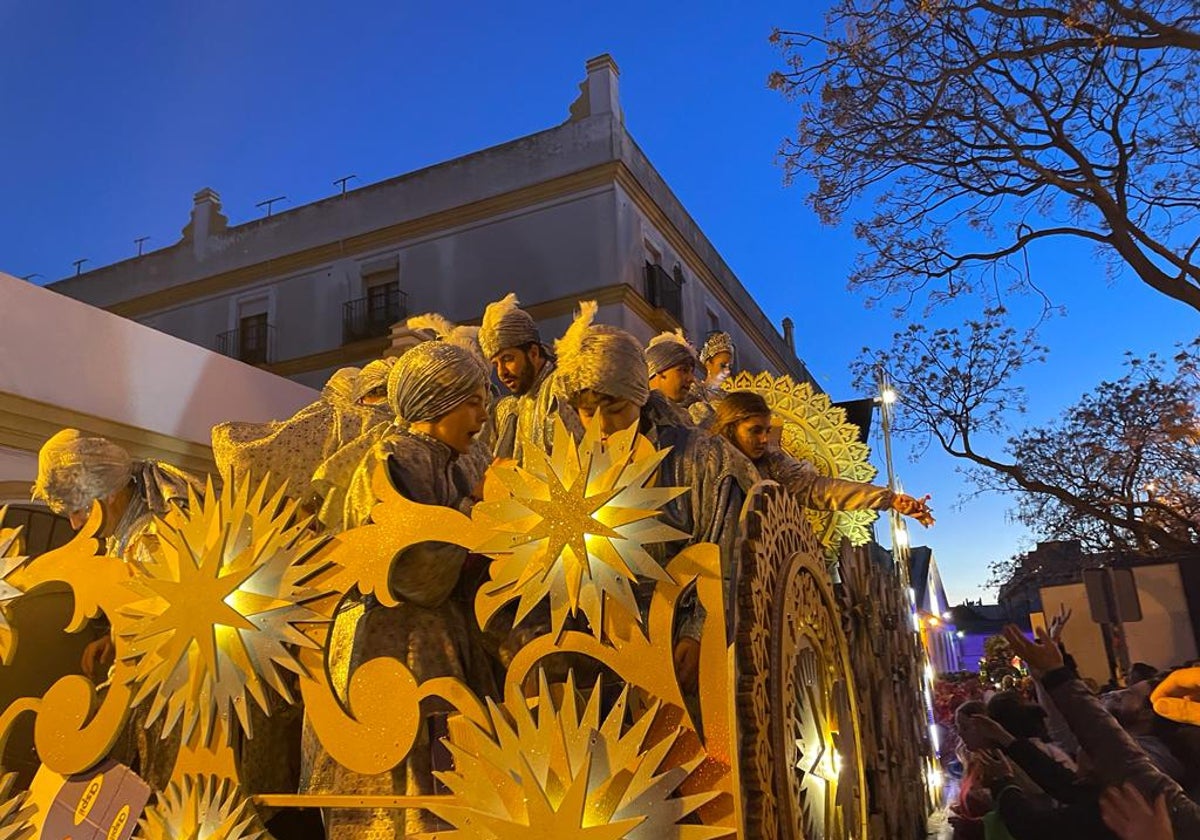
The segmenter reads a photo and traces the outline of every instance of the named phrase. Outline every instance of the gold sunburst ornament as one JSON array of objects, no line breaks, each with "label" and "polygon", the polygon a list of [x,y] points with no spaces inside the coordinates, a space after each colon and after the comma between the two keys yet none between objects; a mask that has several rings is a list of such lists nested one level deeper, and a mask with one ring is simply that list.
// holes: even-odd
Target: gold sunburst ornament
[{"label": "gold sunburst ornament", "polygon": [[[8,620],[6,613],[7,605],[22,595],[22,591],[6,582],[7,576],[25,563],[28,558],[20,556],[21,551],[20,528],[0,528],[0,665],[8,665],[14,648],[13,641],[15,632]],[[3,522],[7,507],[0,507],[0,522]]]},{"label": "gold sunburst ornament", "polygon": [[140,822],[138,840],[255,840],[266,837],[266,832],[259,827],[256,813],[248,801],[239,794],[236,786],[229,779],[219,780],[215,777],[200,777],[186,776],[181,783],[173,782],[165,792],[160,793],[155,804],[147,811]]},{"label": "gold sunburst ornament", "polygon": [[13,793],[16,777],[15,773],[0,775],[0,840],[28,840],[33,837],[37,830],[32,821],[37,808],[28,802],[28,792]]},{"label": "gold sunburst ornament", "polygon": [[246,692],[265,710],[268,687],[290,703],[293,699],[281,671],[302,672],[291,647],[318,647],[297,625],[327,621],[305,604],[325,595],[304,585],[319,564],[311,558],[321,543],[295,515],[296,502],[283,500],[284,487],[268,498],[265,479],[251,496],[249,482],[228,482],[218,498],[209,482],[204,501],[191,497],[188,511],[172,522],[160,520],[149,558],[128,585],[143,597],[125,607],[117,633],[128,641],[127,659],[134,660],[138,689],[133,703],[150,702],[149,721],[165,713],[165,732],[181,723],[185,741],[199,723],[201,741],[209,743],[217,716],[228,721],[232,705],[244,730],[250,731]]},{"label": "gold sunburst ornament", "polygon": [[684,729],[676,727],[665,732],[655,726],[661,704],[656,703],[627,724],[629,687],[602,719],[600,683],[585,697],[578,696],[573,678],[569,677],[557,704],[543,672],[540,677],[540,695],[535,709],[520,694],[512,694],[504,707],[490,706],[494,735],[462,719],[452,725],[448,745],[455,758],[455,770],[438,774],[458,800],[430,808],[457,829],[436,835],[467,840],[557,840],[564,837],[585,840],[701,840],[729,835],[730,829],[679,822],[719,794],[676,795],[677,788],[703,760],[702,754],[680,764],[668,758]]},{"label": "gold sunburst ornament", "polygon": [[560,420],[556,421],[552,457],[534,447],[528,448],[526,467],[498,466],[492,469],[506,497],[486,500],[475,508],[474,519],[492,523],[495,535],[477,550],[496,558],[486,592],[493,606],[520,598],[515,620],[519,622],[546,597],[550,597],[552,629],[560,632],[568,615],[583,613],[597,639],[601,635],[606,604],[616,604],[636,623],[639,611],[631,587],[641,577],[665,582],[670,577],[645,549],[644,545],[688,538],[686,534],[658,520],[661,508],[688,488],[651,486],[657,469],[670,450],[656,450],[632,428],[602,440],[596,423],[578,445]]}]

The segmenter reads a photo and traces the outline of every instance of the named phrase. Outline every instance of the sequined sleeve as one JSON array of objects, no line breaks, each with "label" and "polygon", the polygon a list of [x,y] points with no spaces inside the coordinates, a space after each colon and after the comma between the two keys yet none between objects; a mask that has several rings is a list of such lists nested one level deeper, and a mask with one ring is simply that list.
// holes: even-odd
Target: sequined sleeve
[{"label": "sequined sleeve", "polygon": [[835,511],[850,510],[885,510],[890,508],[894,499],[894,494],[886,488],[866,483],[852,481],[820,475],[812,463],[806,460],[794,458],[779,450],[771,450],[756,464],[764,478],[776,481],[797,497],[804,506],[817,510]]}]

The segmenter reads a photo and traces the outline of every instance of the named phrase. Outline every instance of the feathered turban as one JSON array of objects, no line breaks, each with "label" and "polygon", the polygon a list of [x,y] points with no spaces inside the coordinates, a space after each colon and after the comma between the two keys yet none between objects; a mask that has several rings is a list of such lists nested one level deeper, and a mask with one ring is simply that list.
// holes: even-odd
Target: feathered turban
[{"label": "feathered turban", "polygon": [[731,335],[726,332],[715,332],[708,336],[700,353],[700,361],[705,364],[719,354],[727,351],[732,357],[735,353],[735,347]]},{"label": "feathered turban", "polygon": [[45,501],[52,511],[59,514],[67,514],[88,508],[96,499],[103,499],[129,482],[133,478],[134,462],[129,453],[121,447],[101,437],[88,436],[78,430],[69,428],[57,433],[44,444],[38,454],[38,475],[32,490],[32,499]]},{"label": "feathered turban", "polygon": [[503,350],[533,343],[540,343],[540,336],[535,323],[531,316],[519,307],[519,302],[514,292],[510,293],[501,300],[488,305],[484,313],[479,332],[479,342],[485,359],[492,359]]},{"label": "feathered turban", "polygon": [[694,367],[698,359],[696,351],[684,336],[682,329],[672,332],[664,332],[653,338],[650,342],[645,352],[648,373],[651,377],[682,364],[689,363]]},{"label": "feathered turban", "polygon": [[581,302],[579,314],[555,347],[558,358],[559,389],[570,402],[582,391],[589,390],[620,399],[626,399],[640,407],[648,401],[649,393],[646,359],[640,343],[626,331],[613,326],[591,324],[599,308],[595,301]]}]

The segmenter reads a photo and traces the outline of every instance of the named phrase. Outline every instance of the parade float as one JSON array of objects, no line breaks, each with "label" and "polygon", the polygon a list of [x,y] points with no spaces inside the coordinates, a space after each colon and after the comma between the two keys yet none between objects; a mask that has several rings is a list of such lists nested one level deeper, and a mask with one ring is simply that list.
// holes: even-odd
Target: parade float
[{"label": "parade float", "polygon": [[[913,627],[902,557],[890,568],[872,560],[865,549],[873,514],[808,512],[777,485],[763,482],[750,493],[742,513],[737,572],[727,596],[716,545],[692,544],[661,565],[647,551],[681,536],[656,519],[660,507],[689,488],[655,486],[653,476],[663,454],[630,432],[577,442],[561,429],[550,456],[491,469],[484,500],[468,515],[407,501],[380,470],[372,482],[377,501],[368,525],[326,536],[267,476],[209,481],[206,494],[156,522],[159,538],[149,559],[136,568],[101,552],[101,507],[65,546],[27,557],[19,530],[0,530],[0,662],[38,641],[7,618],[42,587],[68,586],[75,599],[64,632],[78,633],[100,612],[111,620],[117,662],[101,688],[81,675],[65,675],[40,695],[19,697],[0,711],[0,752],[11,731],[31,718],[39,768],[33,780],[0,777],[0,840],[35,837],[265,839],[264,815],[295,808],[425,808],[448,826],[428,836],[474,838],[888,838],[914,836],[923,826],[935,780],[927,737],[927,671]],[[329,665],[333,619],[349,598],[373,597],[392,607],[387,570],[402,549],[429,540],[459,545],[484,560],[473,609],[480,626],[514,605],[518,618],[548,605],[550,626],[514,653],[497,697],[477,697],[464,683],[447,678],[418,682],[404,662],[384,656],[366,661],[341,679]],[[429,796],[308,795],[260,788],[247,769],[278,748],[276,723],[301,714],[325,751],[351,772],[380,774],[404,762],[423,724],[422,702],[450,707],[439,792]],[[787,378],[740,375],[725,386],[759,391],[783,422],[783,447],[829,474],[863,481],[873,474],[859,432],[825,396]],[[671,639],[675,614],[692,589],[707,614],[702,633],[699,690],[689,697],[675,677]],[[154,791],[107,756],[136,729],[179,744],[167,782]],[[648,611],[640,610],[632,592],[638,583],[655,587]]]}]

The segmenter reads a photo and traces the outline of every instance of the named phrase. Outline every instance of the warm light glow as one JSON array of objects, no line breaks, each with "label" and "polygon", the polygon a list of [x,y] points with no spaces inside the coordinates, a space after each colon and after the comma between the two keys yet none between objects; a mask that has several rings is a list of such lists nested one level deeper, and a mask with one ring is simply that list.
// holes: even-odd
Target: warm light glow
[{"label": "warm light glow", "polygon": [[896,391],[890,387],[885,387],[881,393],[881,400],[884,404],[889,405],[894,404],[898,398]]},{"label": "warm light glow", "polygon": [[931,616],[928,620],[929,625],[935,627],[940,626],[940,620],[935,616]]},{"label": "warm light glow", "polygon": [[965,638],[965,631],[959,630],[956,634],[959,639],[961,639]]},{"label": "warm light glow", "polygon": [[953,618],[951,611],[945,611],[942,615],[942,619],[949,621]]}]

